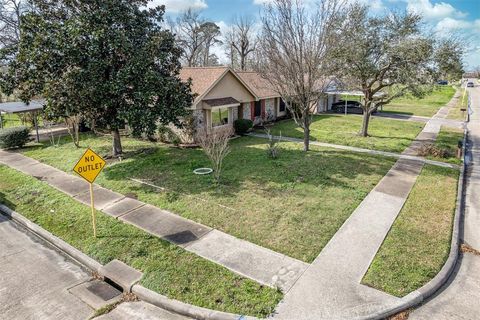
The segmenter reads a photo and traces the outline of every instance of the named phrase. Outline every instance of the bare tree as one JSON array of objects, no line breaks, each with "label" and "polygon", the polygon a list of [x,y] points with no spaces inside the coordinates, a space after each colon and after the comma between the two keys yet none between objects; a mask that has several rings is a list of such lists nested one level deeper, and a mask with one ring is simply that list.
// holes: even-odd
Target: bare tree
[{"label": "bare tree", "polygon": [[231,130],[221,130],[210,132],[206,130],[202,130],[197,136],[197,140],[199,144],[202,148],[204,152],[210,160],[213,167],[213,172],[216,183],[220,183],[221,174],[222,170],[223,162],[226,156],[230,153],[229,142],[231,135],[232,137],[233,131]]},{"label": "bare tree", "polygon": [[[349,9],[349,13],[341,31],[343,41],[337,52],[337,58],[342,62],[337,65],[342,69],[351,89],[362,91],[364,95],[363,112],[363,121],[360,135],[367,138],[370,116],[376,109],[407,93],[420,98],[432,89],[428,84],[433,84],[435,79],[434,39],[423,35],[421,30],[422,18],[418,14],[392,12],[387,15],[379,17],[371,16],[367,6],[356,3]],[[381,99],[377,96],[382,93],[387,95]]]},{"label": "bare tree", "polygon": [[30,7],[27,0],[0,0],[0,43],[1,47],[9,47],[17,44],[20,39],[20,18],[23,13]]},{"label": "bare tree", "polygon": [[320,0],[314,8],[305,8],[305,2],[290,0],[273,0],[272,4],[266,5],[262,17],[262,29],[258,46],[256,69],[272,86],[284,100],[295,121],[304,130],[304,151],[309,151],[310,135],[310,126],[312,119],[312,108],[324,94],[325,89],[329,86],[328,76],[334,62],[329,59],[330,53],[337,42],[337,26],[342,10],[341,0]]},{"label": "bare tree", "polygon": [[239,65],[239,59],[238,54],[235,48],[233,47],[234,37],[232,30],[228,30],[224,35],[224,42],[223,40],[224,48],[225,52],[229,59],[229,65],[232,69],[236,69]]},{"label": "bare tree", "polygon": [[[219,38],[220,34],[221,34],[219,26],[212,22],[207,21],[200,26],[203,38],[202,53],[203,51],[203,66],[209,66],[215,63],[215,56],[210,53],[210,50],[212,46],[223,43]],[[213,58],[213,61],[209,60]]]},{"label": "bare tree", "polygon": [[[247,70],[247,59],[250,54],[255,50],[256,45],[255,36],[253,31],[253,27],[254,21],[250,18],[246,16],[242,16],[234,19],[232,28],[227,36],[228,41],[230,50],[234,50],[239,59],[240,67],[241,70]],[[230,53],[231,55],[234,53]]]},{"label": "bare tree", "polygon": [[188,67],[197,66],[200,61],[201,54],[204,41],[204,35],[201,26],[204,22],[200,16],[200,12],[189,9],[182,13],[178,16],[174,24],[171,20],[170,22],[172,29],[175,34],[180,47],[183,49],[183,58]]},{"label": "bare tree", "polygon": [[72,139],[72,141],[77,148],[79,148],[80,147],[79,140],[80,139],[79,134],[79,128],[81,120],[81,116],[77,114],[70,116],[64,118],[67,128],[68,132]]}]

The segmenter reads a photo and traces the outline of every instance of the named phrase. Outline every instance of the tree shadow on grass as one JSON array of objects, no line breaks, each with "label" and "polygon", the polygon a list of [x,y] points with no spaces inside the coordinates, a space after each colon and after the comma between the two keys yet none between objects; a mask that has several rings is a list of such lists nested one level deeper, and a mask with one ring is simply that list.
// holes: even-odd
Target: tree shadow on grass
[{"label": "tree shadow on grass", "polygon": [[[156,152],[145,155],[141,154],[135,155],[126,162],[120,162],[106,168],[104,172],[106,180],[123,181],[133,178],[146,181],[172,191],[192,195],[198,195],[206,192],[214,198],[235,197],[243,188],[254,185],[257,193],[265,193],[265,197],[279,187],[286,187],[293,184],[299,184],[315,187],[320,183],[326,186],[335,186],[345,188],[351,188],[351,183],[359,176],[382,175],[387,172],[378,162],[386,160],[379,157],[330,149],[312,150],[307,153],[302,152],[300,147],[293,144],[286,145],[281,151],[278,159],[269,159],[265,150],[266,140],[248,137],[232,140],[231,153],[225,160],[220,191],[214,183],[211,176],[200,176],[193,174],[193,170],[200,167],[210,167],[209,161],[200,149],[181,149],[165,147],[159,147]],[[159,193],[153,189],[150,193]]]}]

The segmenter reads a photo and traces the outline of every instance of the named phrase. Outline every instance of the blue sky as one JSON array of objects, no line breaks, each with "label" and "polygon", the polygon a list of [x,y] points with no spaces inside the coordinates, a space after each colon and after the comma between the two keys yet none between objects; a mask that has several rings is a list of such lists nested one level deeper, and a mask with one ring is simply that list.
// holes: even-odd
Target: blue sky
[{"label": "blue sky", "polygon": [[[465,63],[467,68],[476,66],[480,66],[480,0],[359,0],[370,5],[373,11],[380,14],[392,9],[410,10],[422,14],[432,31],[442,34],[454,32],[460,34],[469,41],[469,46],[468,51],[465,57]],[[203,17],[219,24],[222,29],[227,29],[233,17],[237,15],[248,15],[254,17],[258,17],[263,4],[272,0],[154,0],[154,4],[165,4],[167,9],[167,15],[173,17],[180,12],[190,7],[201,11]],[[217,48],[216,53],[223,59],[223,53],[221,48]],[[314,2],[314,0],[304,0],[310,2]]]}]

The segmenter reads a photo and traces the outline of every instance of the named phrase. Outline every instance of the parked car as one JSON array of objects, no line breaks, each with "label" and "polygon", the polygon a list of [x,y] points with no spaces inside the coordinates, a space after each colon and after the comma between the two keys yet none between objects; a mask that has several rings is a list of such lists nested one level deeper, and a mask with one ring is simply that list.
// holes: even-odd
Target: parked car
[{"label": "parked car", "polygon": [[448,81],[444,80],[440,80],[436,83],[439,85],[448,85]]},{"label": "parked car", "polygon": [[332,111],[336,113],[345,113],[345,103],[347,107],[347,113],[362,114],[363,114],[363,110],[361,104],[357,101],[343,100],[341,100],[337,102],[332,104]]},{"label": "parked car", "polygon": [[471,81],[470,81],[467,83],[467,87],[474,87],[474,83]]}]

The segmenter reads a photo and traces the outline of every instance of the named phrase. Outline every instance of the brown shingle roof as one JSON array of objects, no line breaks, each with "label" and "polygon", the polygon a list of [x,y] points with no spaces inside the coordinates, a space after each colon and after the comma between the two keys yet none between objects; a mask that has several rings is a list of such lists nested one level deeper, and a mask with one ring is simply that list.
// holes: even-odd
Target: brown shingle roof
[{"label": "brown shingle roof", "polygon": [[203,100],[203,102],[207,104],[212,107],[222,106],[226,105],[239,104],[239,101],[235,99],[232,97],[227,97],[223,98],[220,98]]},{"label": "brown shingle roof", "polygon": [[271,84],[258,73],[256,72],[238,71],[237,73],[240,78],[253,90],[258,98],[262,99],[275,97],[279,97],[279,94],[272,88]]},{"label": "brown shingle roof", "polygon": [[201,96],[206,93],[206,92],[225,72],[229,68],[225,67],[183,67],[180,72],[180,79],[185,82],[190,78],[192,79],[192,92],[198,96]]}]

